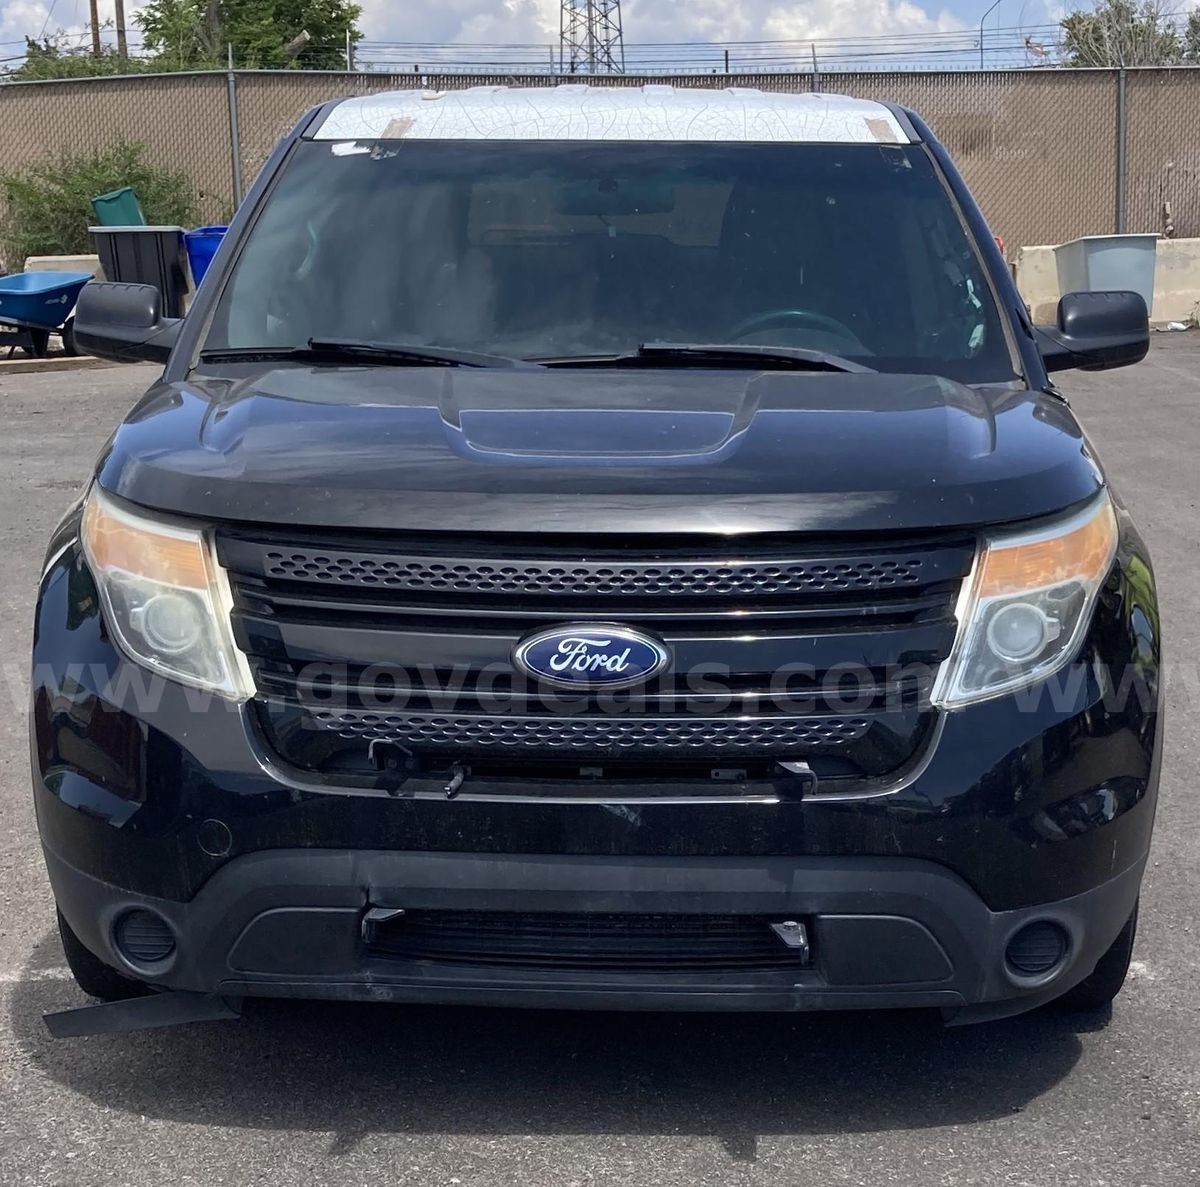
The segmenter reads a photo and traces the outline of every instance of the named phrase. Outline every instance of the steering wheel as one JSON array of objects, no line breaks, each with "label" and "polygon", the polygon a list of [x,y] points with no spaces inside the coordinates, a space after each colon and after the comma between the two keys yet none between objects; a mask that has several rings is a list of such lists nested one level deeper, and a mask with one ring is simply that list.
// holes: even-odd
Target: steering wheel
[{"label": "steering wheel", "polygon": [[798,323],[829,332],[858,341],[857,335],[848,326],[834,318],[811,310],[794,308],[773,310],[752,316],[742,321],[731,330],[729,336],[732,341],[736,341],[755,333],[791,323]]}]

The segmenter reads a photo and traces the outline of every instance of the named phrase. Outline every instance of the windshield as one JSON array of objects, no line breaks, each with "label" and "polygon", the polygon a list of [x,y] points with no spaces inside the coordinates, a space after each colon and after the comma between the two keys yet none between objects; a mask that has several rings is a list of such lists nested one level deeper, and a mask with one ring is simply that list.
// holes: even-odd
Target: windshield
[{"label": "windshield", "polygon": [[301,347],[313,339],[347,339],[442,347],[534,359],[621,353],[653,341],[797,347],[826,352],[881,370],[940,374],[976,383],[1011,380],[1015,367],[990,290],[951,201],[922,146],[468,141],[303,142],[298,143],[234,264],[203,348]]}]

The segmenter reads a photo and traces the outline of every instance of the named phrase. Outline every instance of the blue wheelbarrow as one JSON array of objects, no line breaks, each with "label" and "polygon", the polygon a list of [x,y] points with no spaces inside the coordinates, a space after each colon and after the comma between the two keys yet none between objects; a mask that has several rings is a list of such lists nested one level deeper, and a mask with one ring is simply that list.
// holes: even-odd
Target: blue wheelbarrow
[{"label": "blue wheelbarrow", "polygon": [[65,355],[77,354],[74,340],[72,315],[80,291],[93,277],[90,273],[42,271],[21,273],[0,277],[0,347],[9,346],[9,358],[18,347],[35,357],[46,357],[50,334],[60,335]]}]

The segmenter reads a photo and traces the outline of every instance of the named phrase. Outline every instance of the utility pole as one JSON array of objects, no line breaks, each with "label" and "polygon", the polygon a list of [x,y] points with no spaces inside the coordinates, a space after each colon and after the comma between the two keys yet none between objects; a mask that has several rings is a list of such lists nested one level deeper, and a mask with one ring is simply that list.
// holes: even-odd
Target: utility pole
[{"label": "utility pole", "polygon": [[239,117],[237,87],[237,76],[234,70],[233,44],[229,43],[227,47],[227,92],[229,123],[229,137],[231,152],[232,187],[235,206],[240,204],[243,194]]},{"label": "utility pole", "polygon": [[116,30],[118,56],[122,59],[128,59],[128,48],[124,0],[114,0],[114,11]]},{"label": "utility pole", "polygon": [[98,12],[98,0],[89,0],[90,23],[92,46],[92,54],[93,58],[99,58],[101,54],[100,26]]}]

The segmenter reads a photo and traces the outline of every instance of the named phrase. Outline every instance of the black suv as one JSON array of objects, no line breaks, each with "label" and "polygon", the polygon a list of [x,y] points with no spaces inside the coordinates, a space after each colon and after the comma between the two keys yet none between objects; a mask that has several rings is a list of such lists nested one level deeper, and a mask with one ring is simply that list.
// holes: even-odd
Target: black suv
[{"label": "black suv", "polygon": [[52,538],[37,607],[32,708],[33,793],[66,952],[81,987],[105,1000],[95,1027],[220,1015],[247,995],[547,1006],[778,1010],[932,1006],[956,1023],[1014,1013],[1059,997],[1087,1007],[1111,1000],[1125,977],[1155,808],[1160,753],[1159,620],[1148,554],[1049,370],[1135,363],[1148,350],[1146,303],[1129,292],[1064,295],[1055,327],[1033,327],[991,234],[943,149],[911,111],[833,96],[574,86],[377,95],[318,107],[278,147],[242,206],[184,321],[163,319],[157,289],[93,282],[78,301],[77,340],[101,357],[162,361],[166,369],[104,447],[90,488]]}]

